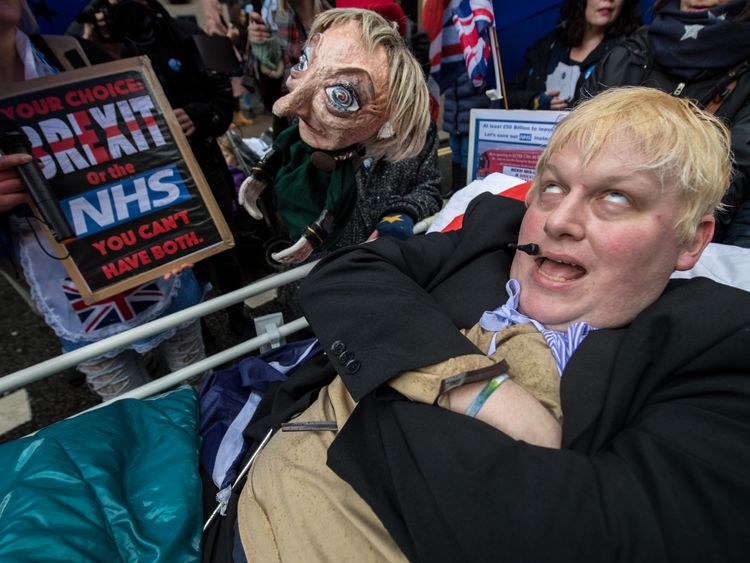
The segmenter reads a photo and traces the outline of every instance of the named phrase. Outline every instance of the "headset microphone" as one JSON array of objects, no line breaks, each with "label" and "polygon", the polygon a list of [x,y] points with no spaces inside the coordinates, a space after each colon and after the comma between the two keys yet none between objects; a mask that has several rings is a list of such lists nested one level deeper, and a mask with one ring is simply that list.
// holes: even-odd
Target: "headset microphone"
[{"label": "headset microphone", "polygon": [[512,250],[518,250],[524,252],[529,255],[532,256],[539,254],[540,249],[538,244],[532,243],[524,244],[520,245],[515,243],[508,243],[508,248]]}]

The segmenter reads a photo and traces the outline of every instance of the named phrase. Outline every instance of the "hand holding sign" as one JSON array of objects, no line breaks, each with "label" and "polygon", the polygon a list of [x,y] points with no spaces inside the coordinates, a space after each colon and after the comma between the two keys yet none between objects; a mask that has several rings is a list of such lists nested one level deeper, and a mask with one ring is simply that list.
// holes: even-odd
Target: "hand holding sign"
[{"label": "hand holding sign", "polygon": [[195,131],[195,126],[192,120],[188,114],[181,108],[174,109],[174,113],[182,130],[186,137],[189,137],[193,135]]},{"label": "hand holding sign", "polygon": [[5,213],[22,203],[28,203],[29,199],[29,193],[24,189],[15,167],[19,165],[31,162],[32,158],[29,154],[11,154],[0,156],[0,214]]}]

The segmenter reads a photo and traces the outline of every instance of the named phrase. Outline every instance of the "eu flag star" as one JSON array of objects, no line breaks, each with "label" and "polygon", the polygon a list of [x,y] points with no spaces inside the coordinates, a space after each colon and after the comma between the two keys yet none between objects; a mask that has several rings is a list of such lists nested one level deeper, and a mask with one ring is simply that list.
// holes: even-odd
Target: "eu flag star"
[{"label": "eu flag star", "polygon": [[402,216],[400,215],[391,215],[393,216],[388,216],[383,218],[382,220],[383,222],[392,223],[402,221]]}]

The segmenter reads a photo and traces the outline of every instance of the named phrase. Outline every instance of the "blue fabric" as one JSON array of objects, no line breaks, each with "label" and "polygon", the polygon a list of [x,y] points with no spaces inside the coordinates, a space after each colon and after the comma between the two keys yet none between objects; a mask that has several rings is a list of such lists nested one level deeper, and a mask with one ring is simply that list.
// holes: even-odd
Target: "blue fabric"
[{"label": "blue fabric", "polygon": [[249,447],[242,434],[270,383],[276,381],[283,381],[300,365],[323,351],[317,339],[309,339],[287,344],[256,357],[247,357],[234,367],[214,372],[205,379],[200,392],[200,434],[203,439],[200,456],[202,467],[211,475],[217,487],[223,489],[234,481],[238,470],[237,466]]},{"label": "blue fabric", "polygon": [[679,0],[672,0],[658,11],[648,32],[654,60],[657,64],[682,80],[693,81],[705,79],[719,74],[746,60],[750,47],[750,21],[733,21],[743,10],[746,5],[745,0],[737,0],[712,6],[711,9],[693,12],[681,11]]},{"label": "blue fabric", "polygon": [[589,333],[594,329],[584,322],[571,323],[565,332],[548,329],[537,321],[528,317],[518,311],[521,287],[517,279],[510,279],[506,284],[506,291],[509,297],[505,304],[492,311],[486,311],[481,317],[479,323],[484,330],[495,332],[486,355],[492,355],[496,350],[496,342],[497,334],[506,328],[515,324],[533,324],[542,334],[550,348],[561,376],[567,363],[573,353]]},{"label": "blue fabric", "polygon": [[197,402],[193,388],[183,388],[152,400],[122,400],[43,429],[38,434],[0,445],[0,468],[3,476],[0,489],[0,561],[29,562],[85,561],[90,562],[199,562],[202,522],[201,484],[198,474]]}]

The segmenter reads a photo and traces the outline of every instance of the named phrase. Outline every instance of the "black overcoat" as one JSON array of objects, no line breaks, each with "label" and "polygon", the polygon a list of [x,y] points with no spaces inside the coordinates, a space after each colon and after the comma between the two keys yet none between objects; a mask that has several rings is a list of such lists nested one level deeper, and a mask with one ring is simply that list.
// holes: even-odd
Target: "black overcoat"
[{"label": "black overcoat", "polygon": [[330,448],[327,463],[369,503],[411,561],[746,561],[750,555],[750,368],[750,294],[702,278],[671,281],[662,296],[625,328],[593,331],[573,355],[562,376],[563,442],[560,451],[517,442],[486,424],[435,406],[410,402],[381,384],[404,370],[435,363],[453,356],[477,351],[457,330],[475,324],[482,312],[503,303],[511,258],[506,243],[515,241],[524,209],[521,203],[485,194],[471,203],[462,232],[415,237],[403,244],[386,240],[343,251],[323,263],[306,279],[302,294],[303,308],[331,361],[359,405]]}]

